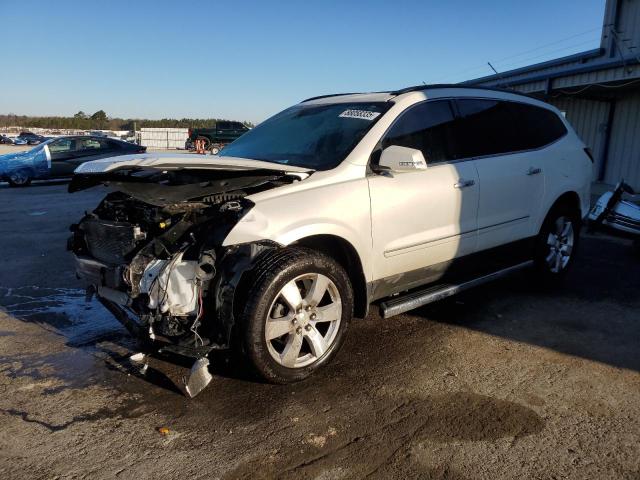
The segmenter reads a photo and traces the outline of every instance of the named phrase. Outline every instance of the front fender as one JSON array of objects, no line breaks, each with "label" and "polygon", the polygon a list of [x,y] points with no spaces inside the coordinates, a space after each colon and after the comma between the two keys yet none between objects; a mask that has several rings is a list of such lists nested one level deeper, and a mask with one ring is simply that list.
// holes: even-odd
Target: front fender
[{"label": "front fender", "polygon": [[256,241],[269,240],[282,245],[289,245],[304,238],[317,235],[332,235],[344,239],[353,246],[361,260],[363,270],[367,281],[371,280],[371,230],[369,193],[366,179],[360,181],[352,181],[299,191],[280,196],[276,196],[260,201],[235,225],[223,242],[223,246],[228,246]]},{"label": "front fender", "polygon": [[42,178],[48,176],[49,172],[49,162],[47,154],[46,145],[45,147],[22,153],[4,155],[0,156],[0,175],[5,177],[18,170],[24,169],[28,169],[34,178]]}]

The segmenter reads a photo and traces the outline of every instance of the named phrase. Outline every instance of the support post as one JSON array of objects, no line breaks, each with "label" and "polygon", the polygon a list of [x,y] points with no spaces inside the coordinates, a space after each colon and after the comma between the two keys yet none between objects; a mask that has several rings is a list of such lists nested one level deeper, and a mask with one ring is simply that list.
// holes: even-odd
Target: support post
[{"label": "support post", "polygon": [[603,181],[605,177],[609,154],[611,137],[613,128],[613,124],[615,113],[616,101],[617,100],[613,99],[609,101],[609,108],[606,127],[605,133],[605,137],[603,146],[602,150],[600,166],[597,179],[599,181]]}]

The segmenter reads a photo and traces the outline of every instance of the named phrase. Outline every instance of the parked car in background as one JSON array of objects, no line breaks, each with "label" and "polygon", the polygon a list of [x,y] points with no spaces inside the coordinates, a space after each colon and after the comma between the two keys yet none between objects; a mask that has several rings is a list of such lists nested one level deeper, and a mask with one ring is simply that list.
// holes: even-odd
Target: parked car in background
[{"label": "parked car in background", "polygon": [[583,143],[557,108],[522,94],[492,89],[427,84],[397,91],[316,97],[284,110],[231,143],[215,161],[194,155],[134,156],[109,163],[108,159],[79,166],[70,185],[70,192],[106,182],[115,189],[74,227],[69,246],[76,256],[78,274],[117,318],[157,349],[196,359],[186,391],[195,395],[210,378],[206,372],[209,351],[236,348],[255,372],[270,382],[287,383],[305,379],[337,354],[352,317],[364,317],[371,303],[378,300],[385,319],[526,267],[535,267],[537,282],[551,287],[564,278],[575,257],[581,223],[589,208],[592,162]]},{"label": "parked car in background", "polygon": [[50,137],[41,136],[37,136],[30,139],[27,142],[28,145],[38,145],[44,142],[45,141],[50,139]]},{"label": "parked car in background", "polygon": [[250,129],[240,122],[230,121],[219,121],[214,128],[207,128],[189,129],[189,136],[185,144],[185,149],[190,150],[195,148],[195,141],[200,140],[204,141],[204,149],[209,150],[212,154],[217,155],[223,147],[238,138]]},{"label": "parked car in background", "polygon": [[0,134],[0,144],[14,144],[14,140],[11,138],[7,136],[2,134],[1,136]]},{"label": "parked car in background", "polygon": [[67,136],[47,140],[31,150],[15,153],[0,155],[0,179],[7,181],[14,187],[29,185],[33,179],[61,178],[71,176],[76,168],[81,164],[88,161],[108,157],[138,153],[144,153],[147,148],[117,140],[107,139],[103,137],[85,136]]},{"label": "parked car in background", "polygon": [[20,139],[24,140],[27,144],[32,145],[37,145],[49,139],[47,137],[29,132],[21,132],[18,137]]}]

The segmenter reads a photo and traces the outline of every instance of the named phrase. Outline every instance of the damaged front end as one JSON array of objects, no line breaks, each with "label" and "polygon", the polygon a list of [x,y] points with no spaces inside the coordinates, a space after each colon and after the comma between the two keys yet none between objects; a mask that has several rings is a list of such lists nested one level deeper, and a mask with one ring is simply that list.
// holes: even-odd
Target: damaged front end
[{"label": "damaged front end", "polygon": [[233,303],[235,292],[244,271],[250,268],[254,258],[266,249],[277,248],[276,244],[267,241],[223,247],[222,243],[232,228],[254,206],[248,195],[300,180],[300,176],[282,171],[262,170],[134,170],[98,174],[76,175],[69,186],[71,192],[102,183],[114,190],[107,195],[93,212],[86,214],[78,224],[74,224],[68,246],[75,256],[77,275],[87,283],[88,295],[96,295],[103,305],[134,335],[145,342],[150,350],[179,355],[196,359],[191,378],[186,384],[188,395],[196,395],[209,381],[206,356],[212,351],[230,348],[235,323]]}]

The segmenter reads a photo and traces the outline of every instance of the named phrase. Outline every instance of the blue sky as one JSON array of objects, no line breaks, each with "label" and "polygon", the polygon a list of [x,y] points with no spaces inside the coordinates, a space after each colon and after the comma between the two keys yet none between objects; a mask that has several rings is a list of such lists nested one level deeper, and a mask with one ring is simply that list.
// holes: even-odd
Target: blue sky
[{"label": "blue sky", "polygon": [[0,45],[3,51],[0,66],[0,112],[33,115],[71,115],[80,110],[90,113],[103,108],[110,116],[143,118],[184,117],[220,117],[257,122],[304,98],[327,93],[392,89],[427,82],[455,82],[491,73],[485,62],[490,61],[501,71],[598,47],[605,0],[512,0],[380,1],[374,0],[226,1],[59,1],[0,0]]}]

